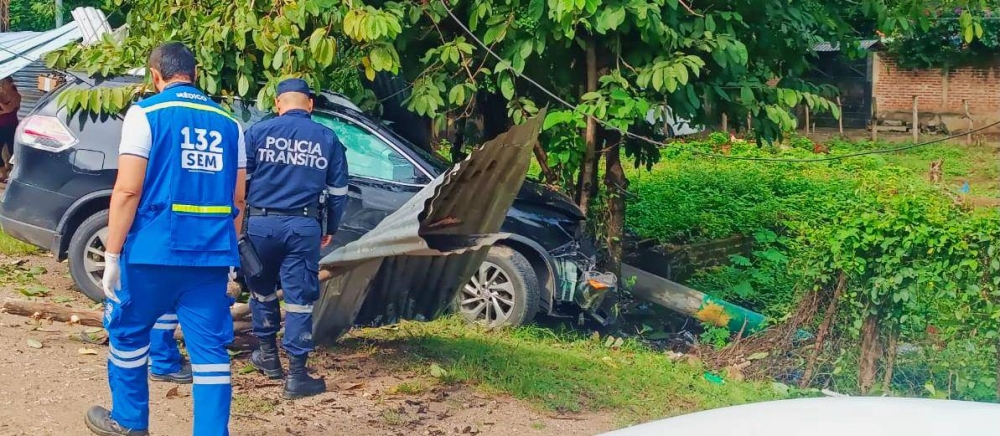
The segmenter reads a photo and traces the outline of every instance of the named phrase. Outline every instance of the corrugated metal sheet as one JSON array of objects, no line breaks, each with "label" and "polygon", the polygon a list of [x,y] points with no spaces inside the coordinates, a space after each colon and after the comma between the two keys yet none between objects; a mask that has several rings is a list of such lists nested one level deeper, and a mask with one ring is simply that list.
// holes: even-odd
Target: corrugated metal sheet
[{"label": "corrugated metal sheet", "polygon": [[545,114],[545,110],[524,125],[516,126],[472,152],[468,158],[440,176],[419,192],[403,206],[358,240],[336,250],[321,260],[321,267],[331,271],[333,277],[322,286],[322,293],[314,308],[314,338],[328,342],[335,340],[354,325],[391,323],[403,319],[430,320],[446,311],[459,287],[466,283],[485,258],[490,246],[507,235],[497,233],[525,178],[533,146],[536,142]]},{"label": "corrugated metal sheet", "polygon": [[36,61],[27,65],[12,76],[15,83],[22,97],[21,107],[19,113],[19,119],[24,119],[27,115],[46,94],[38,89],[37,82],[38,75],[54,73],[54,71],[46,67],[42,61]]},{"label": "corrugated metal sheet", "polygon": [[[836,52],[840,51],[839,43],[822,42],[817,44],[813,46],[813,51],[818,52]],[[864,40],[860,41],[860,47],[865,50],[871,49],[879,44],[879,40],[871,39],[873,40]]]},{"label": "corrugated metal sheet", "polygon": [[39,60],[43,55],[66,45],[81,38],[81,33],[76,22],[72,22],[59,28],[45,32],[16,32],[0,34],[0,78],[8,77],[35,61]]}]

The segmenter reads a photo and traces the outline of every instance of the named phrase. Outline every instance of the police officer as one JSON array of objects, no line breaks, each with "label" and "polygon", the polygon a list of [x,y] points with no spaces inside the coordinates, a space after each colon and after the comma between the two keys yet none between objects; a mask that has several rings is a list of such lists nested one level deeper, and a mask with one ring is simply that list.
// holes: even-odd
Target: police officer
[{"label": "police officer", "polygon": [[[332,130],[312,120],[313,95],[307,83],[300,79],[288,79],[278,83],[275,104],[280,116],[254,124],[246,133],[249,181],[248,196],[248,237],[265,267],[259,276],[246,278],[250,292],[254,335],[260,340],[260,348],[251,355],[253,365],[274,380],[284,376],[278,354],[276,337],[281,321],[276,289],[283,289],[286,314],[283,346],[290,359],[289,375],[285,383],[284,395],[292,400],[325,392],[325,382],[307,375],[306,364],[308,354],[313,350],[312,331],[313,303],[319,296],[318,265],[321,247],[329,244],[342,216],[348,191],[345,149]],[[325,223],[320,223],[320,195],[327,197]]]},{"label": "police officer", "polygon": [[236,120],[194,86],[196,57],[181,43],[164,43],[151,53],[148,64],[158,94],[133,105],[125,116],[121,139],[118,176],[111,199],[103,285],[106,296],[104,323],[109,335],[108,374],[112,397],[112,411],[96,406],[87,411],[85,423],[96,435],[148,435],[149,406],[147,371],[151,330],[163,314],[175,313],[184,332],[193,372],[194,436],[227,436],[231,396],[229,357],[226,348],[233,335],[227,287],[231,267],[239,265],[237,235],[244,198],[245,160],[242,130]]}]

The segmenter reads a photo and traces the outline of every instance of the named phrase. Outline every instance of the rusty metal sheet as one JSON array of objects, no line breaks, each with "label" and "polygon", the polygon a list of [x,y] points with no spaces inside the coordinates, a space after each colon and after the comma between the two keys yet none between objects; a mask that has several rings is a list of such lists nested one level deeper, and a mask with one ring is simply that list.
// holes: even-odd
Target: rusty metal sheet
[{"label": "rusty metal sheet", "polygon": [[321,295],[314,308],[314,337],[319,341],[331,342],[356,324],[383,324],[405,319],[427,320],[435,318],[446,310],[459,287],[468,282],[492,245],[507,236],[498,232],[525,178],[533,146],[536,142],[545,114],[544,109],[533,119],[508,131],[473,151],[469,157],[441,175],[420,191],[401,208],[384,219],[372,230],[357,240],[334,251],[321,260],[321,268],[329,270],[332,277],[321,286]]}]

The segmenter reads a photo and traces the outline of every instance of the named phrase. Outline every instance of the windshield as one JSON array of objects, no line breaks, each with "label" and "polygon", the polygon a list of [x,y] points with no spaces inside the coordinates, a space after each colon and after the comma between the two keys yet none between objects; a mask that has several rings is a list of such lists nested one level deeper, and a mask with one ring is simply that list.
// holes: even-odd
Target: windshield
[{"label": "windshield", "polygon": [[[360,115],[356,117],[369,127],[403,145],[429,164],[433,177],[437,176],[451,167],[444,159],[415,145],[397,133],[390,127]],[[237,119],[241,121],[244,127],[248,127],[256,122],[275,117],[275,113],[265,113],[258,110],[254,105],[245,103],[241,101],[235,101],[231,108]],[[312,114],[317,121],[329,127],[336,115],[317,111]]]},{"label": "windshield", "polygon": [[378,124],[375,126],[382,133],[404,145],[428,163],[434,171],[433,176],[437,176],[451,167],[444,159],[417,146],[397,133],[390,127],[384,124]]}]

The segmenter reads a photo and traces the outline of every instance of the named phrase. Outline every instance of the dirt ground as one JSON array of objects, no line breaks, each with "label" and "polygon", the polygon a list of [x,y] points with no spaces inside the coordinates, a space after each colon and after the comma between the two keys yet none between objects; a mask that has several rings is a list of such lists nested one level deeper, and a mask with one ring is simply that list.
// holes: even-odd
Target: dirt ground
[{"label": "dirt ground", "polygon": [[[316,373],[326,378],[330,393],[292,402],[281,398],[281,385],[256,373],[239,374],[247,364],[248,353],[237,354],[233,360],[234,394],[230,429],[233,435],[259,436],[272,435],[594,435],[614,428],[614,418],[608,415],[559,415],[543,412],[513,398],[485,394],[471,387],[451,386],[416,388],[412,386],[434,386],[419,375],[403,373],[384,367],[373,355],[340,348],[316,353]],[[109,407],[110,399],[106,375],[106,347],[81,342],[79,338],[88,328],[0,313],[0,404],[0,436],[29,435],[90,435],[82,421],[86,409],[93,404]],[[191,433],[191,387],[159,383],[150,383],[151,433],[155,435],[186,435]],[[73,288],[66,266],[44,256],[27,257],[28,266],[43,266],[48,272],[39,279],[51,292],[42,301],[64,301],[68,296],[75,299],[66,305],[88,309],[94,304]],[[0,289],[0,301],[26,298],[10,286]],[[8,263],[18,260],[0,256],[0,262]]]}]

